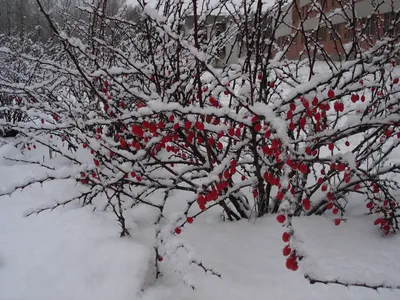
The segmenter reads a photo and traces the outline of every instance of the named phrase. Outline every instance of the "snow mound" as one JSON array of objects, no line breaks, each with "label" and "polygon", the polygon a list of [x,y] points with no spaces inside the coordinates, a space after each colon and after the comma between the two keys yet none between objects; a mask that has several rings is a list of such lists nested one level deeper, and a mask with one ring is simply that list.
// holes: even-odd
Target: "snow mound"
[{"label": "snow mound", "polygon": [[[27,208],[34,206],[33,199],[28,195],[32,193],[36,198],[35,188],[28,188],[25,192],[14,194],[11,198],[7,197],[0,198],[1,207],[0,214],[0,300],[7,300],[19,299],[24,300],[107,300],[111,299],[126,300],[131,300],[140,294],[148,271],[150,253],[149,249],[131,238],[118,238],[119,227],[115,221],[100,213],[93,213],[91,208],[71,208],[57,209],[50,213],[46,212],[26,218],[22,217]],[[52,195],[44,193],[45,198]],[[54,183],[60,186],[60,181]],[[50,188],[48,183],[44,188]]]},{"label": "snow mound", "polygon": [[331,281],[336,280],[346,283],[351,283],[373,285],[400,286],[400,235],[384,237],[373,224],[374,218],[369,216],[361,216],[357,218],[353,217],[336,227],[330,219],[322,217],[314,217],[295,219],[293,223],[296,231],[296,236],[295,248],[305,256],[301,264],[305,273],[314,278]]}]

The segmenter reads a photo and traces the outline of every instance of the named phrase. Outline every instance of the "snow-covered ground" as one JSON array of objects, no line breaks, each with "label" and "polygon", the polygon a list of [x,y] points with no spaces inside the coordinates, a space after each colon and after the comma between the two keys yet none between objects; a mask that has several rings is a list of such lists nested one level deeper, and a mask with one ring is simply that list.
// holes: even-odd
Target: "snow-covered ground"
[{"label": "snow-covered ground", "polygon": [[[297,272],[288,271],[285,267],[285,258],[281,255],[284,244],[281,239],[283,229],[272,216],[256,220],[231,223],[221,221],[216,212],[209,212],[184,229],[180,237],[193,251],[192,255],[203,261],[204,265],[221,274],[222,278],[204,273],[202,269],[192,266],[186,270],[195,290],[185,285],[179,276],[174,275],[174,264],[166,258],[160,265],[165,276],[155,282],[151,280],[151,265],[155,256],[147,235],[152,230],[146,227],[146,210],[132,215],[130,222],[132,237],[118,238],[119,227],[112,215],[72,205],[26,218],[24,214],[35,208],[51,203],[74,190],[74,181],[58,181],[34,186],[0,199],[0,300],[133,300],[137,299],[152,300],[193,300],[302,299],[358,299],[362,300],[375,299],[400,299],[400,290],[377,289],[378,291],[361,287],[346,287],[339,285],[310,284],[303,275],[323,280],[336,280],[352,283],[400,286],[400,236],[382,237],[373,225],[370,217],[365,215],[363,210],[354,211],[355,216],[338,227],[334,226],[330,216],[301,218],[294,221],[296,248],[304,257]],[[17,164],[1,158],[5,156],[12,157],[19,153],[10,145],[0,147],[0,191],[11,184],[22,182],[25,177],[45,172],[39,165]],[[29,154],[31,159],[40,159],[47,152],[37,148]],[[62,164],[61,158],[54,158],[54,165]]]}]

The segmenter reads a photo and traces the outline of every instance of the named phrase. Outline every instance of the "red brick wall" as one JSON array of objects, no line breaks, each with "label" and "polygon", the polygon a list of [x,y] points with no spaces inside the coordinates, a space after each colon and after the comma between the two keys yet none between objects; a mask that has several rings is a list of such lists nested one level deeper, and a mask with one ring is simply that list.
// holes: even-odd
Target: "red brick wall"
[{"label": "red brick wall", "polygon": [[[331,33],[327,32],[325,40],[320,40],[319,43],[329,55],[331,55],[332,59],[340,59],[344,53],[342,45],[340,42],[340,40],[345,44],[352,40],[352,35],[353,31],[351,30],[348,31],[349,34],[346,34],[347,29],[345,27],[343,22],[342,24],[338,24],[338,38],[333,38]],[[302,40],[301,34],[299,33],[293,42],[291,46],[288,51],[287,56],[288,59],[299,59],[300,53],[304,51],[305,45]],[[375,21],[376,35],[371,37],[371,41],[373,44],[377,37],[382,36],[384,33],[383,25],[384,19],[384,15],[376,15],[376,23]],[[305,16],[298,13],[297,9],[298,7],[301,13],[305,13],[305,9],[299,7],[299,0],[296,0],[297,8],[294,6],[292,13],[293,27],[299,25],[301,18]],[[324,11],[329,11],[335,8],[335,1],[327,1],[327,5]],[[361,42],[361,47],[368,50],[368,42]],[[312,17],[309,13],[308,17]],[[295,29],[291,32],[295,33]],[[311,48],[315,48],[312,45]]]}]

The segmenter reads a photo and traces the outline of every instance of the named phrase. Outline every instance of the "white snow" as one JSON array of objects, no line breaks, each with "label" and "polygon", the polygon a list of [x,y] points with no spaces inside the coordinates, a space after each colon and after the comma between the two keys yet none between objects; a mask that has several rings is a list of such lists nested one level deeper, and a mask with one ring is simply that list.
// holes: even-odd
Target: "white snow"
[{"label": "white snow", "polygon": [[[53,203],[74,191],[74,181],[58,180],[41,186],[36,185],[0,199],[0,300],[100,300],[104,299],[191,300],[295,299],[327,300],[334,299],[387,300],[400,298],[400,290],[379,289],[378,292],[367,288],[317,284],[312,285],[304,278],[304,274],[327,280],[339,279],[351,283],[367,283],[373,285],[400,285],[400,236],[382,237],[372,223],[371,217],[363,215],[363,211],[354,211],[354,217],[337,227],[332,223],[333,215],[294,219],[295,239],[292,246],[304,256],[297,273],[285,269],[285,259],[282,255],[282,249],[285,245],[281,238],[284,228],[271,216],[254,221],[222,222],[216,210],[210,212],[184,227],[181,235],[168,245],[167,253],[171,253],[177,245],[184,245],[191,257],[201,260],[208,267],[221,274],[222,278],[207,274],[197,266],[186,267],[185,280],[194,285],[195,291],[183,284],[176,272],[177,265],[188,259],[185,253],[175,257],[166,257],[160,264],[164,276],[155,282],[151,279],[154,254],[152,247],[151,210],[146,208],[131,214],[130,226],[133,237],[119,238],[119,227],[113,216],[99,211],[93,212],[91,207],[80,208],[77,204],[24,218],[24,214],[32,209]],[[27,174],[43,173],[40,166],[11,162],[2,158],[20,155],[16,148],[8,145],[0,147],[0,188],[22,182]],[[177,194],[177,202],[167,208],[171,219],[182,204]],[[45,155],[42,148],[28,155],[34,160]],[[58,156],[54,161],[54,165],[58,164]]]},{"label": "white snow", "polygon": [[[44,184],[42,189],[38,184],[21,192],[17,192],[10,197],[0,197],[0,300],[26,300],[53,299],[64,300],[71,299],[80,300],[95,299],[99,300],[116,299],[126,300],[134,298],[140,291],[145,280],[150,253],[144,245],[132,239],[120,239],[118,233],[118,226],[111,216],[99,212],[93,213],[90,207],[83,208],[72,206],[24,218],[25,213],[33,209],[53,202],[64,195],[74,191],[74,183],[70,181],[58,181]],[[26,174],[39,171],[40,166],[24,165],[13,165],[0,158],[0,186],[4,187],[22,181]],[[17,152],[10,146],[3,146],[0,150],[0,157]]]}]

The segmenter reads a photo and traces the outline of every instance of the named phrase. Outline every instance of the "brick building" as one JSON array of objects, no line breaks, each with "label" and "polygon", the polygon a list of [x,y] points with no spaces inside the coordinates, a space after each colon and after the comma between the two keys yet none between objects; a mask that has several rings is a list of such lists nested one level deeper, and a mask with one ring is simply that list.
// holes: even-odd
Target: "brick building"
[{"label": "brick building", "polygon": [[[278,29],[276,34],[279,48],[292,43],[287,54],[287,58],[292,59],[299,59],[302,52],[307,46],[312,48],[313,42],[317,40],[319,44],[323,47],[324,51],[334,59],[340,59],[344,51],[342,44],[348,43],[352,41],[354,32],[358,26],[368,37],[372,43],[376,39],[392,29],[392,21],[398,20],[399,16],[395,12],[400,10],[400,0],[381,0],[377,1],[371,0],[360,0],[355,3],[355,13],[358,21],[350,20],[355,25],[351,26],[346,26],[347,20],[343,16],[343,9],[337,0],[293,0],[296,2],[287,7],[287,14],[283,21],[287,24],[282,24]],[[315,5],[316,1],[327,16],[331,15],[330,19],[333,26],[328,29],[320,19],[318,10]],[[296,28],[302,25],[305,33],[301,32],[297,32],[291,26]],[[400,23],[394,27],[395,33],[400,33]],[[353,12],[349,9],[345,12],[349,17],[353,16]],[[369,43],[364,43],[360,46],[367,48]],[[377,10],[373,7],[379,3]],[[340,1],[344,3],[345,0]]]}]

